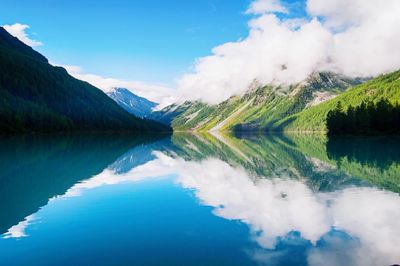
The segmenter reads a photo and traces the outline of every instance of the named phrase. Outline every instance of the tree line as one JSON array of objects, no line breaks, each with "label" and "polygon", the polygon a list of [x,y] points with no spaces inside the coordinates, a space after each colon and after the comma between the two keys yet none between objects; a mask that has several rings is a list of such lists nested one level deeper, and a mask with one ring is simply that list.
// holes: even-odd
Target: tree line
[{"label": "tree line", "polygon": [[341,102],[339,101],[334,109],[328,112],[326,124],[329,135],[350,135],[365,134],[400,133],[400,105],[398,102],[394,104],[385,98],[382,98],[375,102],[370,100],[364,101],[359,105],[355,107],[350,105],[346,111],[343,107]]}]

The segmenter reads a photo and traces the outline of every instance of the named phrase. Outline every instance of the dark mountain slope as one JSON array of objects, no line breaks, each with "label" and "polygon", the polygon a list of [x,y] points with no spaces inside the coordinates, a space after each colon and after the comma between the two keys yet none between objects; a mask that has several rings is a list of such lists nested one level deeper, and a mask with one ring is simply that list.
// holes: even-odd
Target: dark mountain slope
[{"label": "dark mountain slope", "polygon": [[0,26],[0,133],[25,132],[83,131],[164,131],[169,128],[154,122],[137,118],[131,115],[121,108],[103,92],[90,84],[76,79],[69,75],[66,70],[60,67],[55,67],[49,64],[46,58],[8,33]]}]

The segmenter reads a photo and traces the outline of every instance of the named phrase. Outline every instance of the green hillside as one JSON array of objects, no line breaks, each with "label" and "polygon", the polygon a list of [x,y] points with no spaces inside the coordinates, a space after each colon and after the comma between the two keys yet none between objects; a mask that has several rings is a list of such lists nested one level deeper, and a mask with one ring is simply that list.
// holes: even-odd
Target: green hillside
[{"label": "green hillside", "polygon": [[270,130],[299,131],[326,131],[326,118],[329,111],[334,109],[340,100],[343,110],[347,110],[351,106],[355,107],[367,101],[377,102],[383,98],[389,100],[393,105],[400,101],[400,70],[389,74],[383,75],[350,89],[344,93],[333,99],[325,102],[283,119],[274,125]]},{"label": "green hillside", "polygon": [[184,112],[193,105],[192,104],[191,102],[186,102],[180,105],[176,104],[172,104],[167,106],[161,110],[155,111],[152,112],[148,117],[148,118],[161,123],[169,126],[175,118]]},{"label": "green hillside", "polygon": [[64,68],[51,66],[46,58],[8,33],[0,26],[0,133],[25,132],[83,131],[147,131],[151,130],[162,131],[168,130],[168,128],[158,123],[137,118],[129,114],[121,108],[103,92],[90,84],[76,79],[70,76]]},{"label": "green hillside", "polygon": [[314,73],[304,82],[287,87],[255,86],[242,96],[235,96],[217,105],[208,105],[200,102],[186,103],[179,113],[170,117],[172,126],[177,131],[195,131],[199,132],[210,131],[257,131],[326,131],[326,120],[328,112],[336,107],[339,101],[345,112],[350,106],[355,107],[359,106],[364,102],[370,102],[376,103],[386,98],[393,106],[400,102],[400,70],[365,82],[361,79],[352,79],[344,76],[331,73]]},{"label": "green hillside", "polygon": [[351,79],[344,76],[325,72],[327,73],[315,73],[303,82],[290,86],[260,86],[256,84],[249,89],[247,93],[242,96],[235,96],[217,105],[209,105],[198,102],[192,103],[190,106],[173,118],[172,123],[173,130],[184,131],[228,131],[232,130],[241,131],[260,131],[269,128],[274,127],[277,122],[287,117],[297,113],[308,107],[318,103],[318,97],[324,100],[334,97],[348,88],[361,83],[362,79]]}]

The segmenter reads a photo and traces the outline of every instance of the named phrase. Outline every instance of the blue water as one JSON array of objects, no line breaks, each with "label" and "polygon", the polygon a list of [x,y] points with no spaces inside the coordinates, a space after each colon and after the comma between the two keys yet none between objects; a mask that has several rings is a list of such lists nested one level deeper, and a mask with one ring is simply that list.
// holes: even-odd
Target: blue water
[{"label": "blue water", "polygon": [[[397,153],[400,141],[390,138],[354,139],[349,146],[344,140],[328,140],[324,137],[302,136],[285,137],[281,136],[210,136],[177,135],[150,139],[121,136],[5,137],[0,140],[0,234],[0,265],[390,265],[400,262],[400,250],[397,245],[400,234],[400,162]],[[360,145],[364,150],[358,154]]]}]

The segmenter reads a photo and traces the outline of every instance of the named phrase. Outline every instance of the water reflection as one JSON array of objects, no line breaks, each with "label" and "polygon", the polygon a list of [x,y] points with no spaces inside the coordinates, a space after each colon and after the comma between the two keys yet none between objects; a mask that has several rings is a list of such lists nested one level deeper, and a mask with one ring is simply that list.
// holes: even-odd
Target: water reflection
[{"label": "water reflection", "polygon": [[101,173],[103,169],[112,163],[129,150],[129,148],[144,144],[154,140],[153,138],[101,135],[81,135],[77,136],[30,136],[4,137],[0,138],[0,200],[2,208],[0,214],[0,233],[8,232],[8,237],[24,233],[11,234],[9,228],[20,228],[23,224],[27,224],[33,219],[29,216],[42,206],[46,205],[50,199],[63,194],[76,183]]},{"label": "water reflection", "polygon": [[[196,149],[191,148],[196,141],[192,139],[189,145],[180,145],[186,148],[187,154],[195,153],[197,158],[201,157],[200,149],[206,143],[214,146],[203,150],[203,157],[207,158],[211,151],[215,151],[230,164],[217,159],[205,159],[197,163],[184,162],[180,167],[179,182],[185,187],[196,189],[196,195],[202,203],[214,207],[214,213],[227,219],[241,220],[252,228],[253,236],[260,246],[270,250],[262,255],[259,251],[253,255],[258,259],[268,258],[267,263],[272,259],[280,259],[281,250],[271,256],[271,251],[287,242],[293,242],[294,237],[308,240],[312,243],[307,260],[310,265],[327,265],[328,260],[333,265],[388,265],[400,260],[400,255],[397,244],[400,233],[400,199],[397,194],[371,187],[360,187],[364,180],[376,181],[370,178],[370,173],[357,173],[361,180],[351,180],[348,173],[338,170],[342,165],[339,160],[333,164],[324,151],[324,139],[317,136],[295,136],[291,139],[275,137],[263,138],[252,136],[246,139],[225,138],[224,143],[217,143],[210,135],[207,140],[203,139]],[[382,166],[376,162],[388,159],[388,155],[380,157],[376,153],[373,160],[367,160],[371,157],[364,157],[363,164],[371,168]],[[393,160],[394,152],[391,156],[390,166],[399,169],[399,160]],[[400,176],[398,171],[392,174],[396,182],[394,186],[399,184]],[[234,145],[242,148],[240,154],[229,147]],[[355,146],[339,145],[339,147],[351,148]],[[232,167],[236,162],[242,162],[240,166]],[[400,147],[393,146],[393,141],[389,141],[392,149]],[[293,231],[299,233],[298,237],[292,236]],[[379,180],[374,185],[380,185],[383,183]],[[233,156],[224,156],[230,152]],[[283,253],[284,258],[289,254]],[[188,141],[184,139],[177,142]]]},{"label": "water reflection", "polygon": [[[292,245],[309,245],[310,252],[307,259],[310,265],[320,265],[324,260],[333,261],[332,265],[343,265],[347,263],[335,264],[345,259],[354,262],[346,265],[385,265],[400,260],[397,243],[400,233],[400,228],[398,222],[400,218],[400,200],[397,194],[367,187],[352,187],[332,192],[315,192],[303,182],[287,178],[269,178],[251,177],[242,167],[235,168],[220,160],[214,159],[206,159],[200,162],[189,162],[176,158],[174,168],[178,173],[178,181],[183,187],[195,190],[196,196],[202,204],[214,207],[214,214],[226,219],[242,221],[250,226],[253,237],[261,247],[267,250],[264,255],[270,253],[269,258],[285,260],[289,254],[283,253],[284,258],[279,258],[282,246],[286,248]],[[340,248],[339,240],[348,243],[345,247]],[[343,232],[344,237],[336,236],[335,231]],[[160,163],[167,159],[159,157]],[[253,256],[260,257],[259,252]],[[271,263],[268,259],[265,264]],[[278,251],[272,256],[274,250]]]},{"label": "water reflection", "polygon": [[[74,176],[70,183],[53,189],[46,194],[38,193],[42,200],[29,208],[30,212],[25,211],[2,226],[7,228],[3,237],[7,238],[27,236],[26,231],[40,213],[39,207],[47,203],[65,198],[84,196],[86,191],[105,186],[159,179],[174,175],[174,183],[184,190],[192,192],[200,205],[212,207],[212,214],[229,221],[238,221],[251,229],[249,237],[256,245],[243,244],[242,248],[250,260],[240,264],[293,265],[391,265],[400,261],[397,243],[400,236],[400,198],[397,193],[400,181],[400,170],[398,157],[376,156],[365,156],[359,159],[355,149],[345,152],[355,146],[334,142],[322,136],[245,136],[197,135],[183,134],[153,142],[120,140],[114,142],[109,139],[92,148],[89,141],[73,141],[47,156],[45,162],[52,162],[47,158],[58,158],[58,167],[65,167],[62,172],[67,179]],[[43,170],[34,166],[32,174],[21,171],[31,177],[37,172],[36,176],[43,175]],[[222,253],[212,262],[221,264],[229,258]],[[21,148],[20,156],[26,156],[26,149]],[[10,173],[5,163],[1,170]],[[390,142],[391,150],[398,144]],[[8,207],[18,206],[9,201]],[[69,158],[67,150],[74,151]],[[170,254],[170,256],[185,256],[181,254]],[[198,222],[207,220],[204,215]],[[373,146],[363,146],[373,151]],[[85,174],[78,174],[86,167]],[[104,159],[97,158],[100,153]],[[339,153],[338,146],[343,147]],[[50,183],[46,179],[42,183]]]},{"label": "water reflection", "polygon": [[400,137],[397,136],[383,137],[374,136],[376,137],[362,137],[358,138],[354,137],[334,137],[330,138],[327,144],[327,149],[328,157],[338,165],[352,174],[366,179],[383,188],[393,191],[400,192],[400,148]]}]

